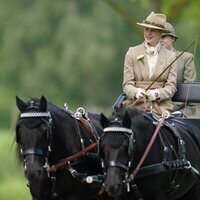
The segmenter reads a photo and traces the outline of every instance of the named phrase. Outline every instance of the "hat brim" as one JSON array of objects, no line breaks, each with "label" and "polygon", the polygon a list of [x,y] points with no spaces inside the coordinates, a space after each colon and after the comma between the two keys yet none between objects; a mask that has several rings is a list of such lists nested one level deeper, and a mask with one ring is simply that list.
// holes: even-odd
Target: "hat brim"
[{"label": "hat brim", "polygon": [[153,29],[156,29],[161,31],[165,33],[169,33],[169,31],[165,29],[154,25],[143,23],[136,23],[141,26],[146,27]]},{"label": "hat brim", "polygon": [[171,36],[177,39],[179,38],[175,35],[171,33],[167,32],[168,33],[162,33],[162,36]]}]

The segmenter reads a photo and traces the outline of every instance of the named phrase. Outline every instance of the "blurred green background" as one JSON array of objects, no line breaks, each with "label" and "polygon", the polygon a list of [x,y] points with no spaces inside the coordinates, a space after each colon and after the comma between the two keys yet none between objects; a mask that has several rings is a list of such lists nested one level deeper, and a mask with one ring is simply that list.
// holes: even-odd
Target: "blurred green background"
[{"label": "blurred green background", "polygon": [[[112,105],[117,97],[123,91],[121,87],[124,57],[126,52],[130,46],[135,46],[143,41],[143,30],[136,23],[145,19],[151,11],[160,12],[165,13],[169,21],[174,25],[179,38],[174,46],[179,50],[184,50],[200,33],[200,26],[199,22],[200,16],[200,0],[194,0],[77,0],[18,0],[14,1],[8,0],[0,0],[0,153],[1,163],[0,167],[1,171],[0,176],[0,200],[12,200],[30,199],[26,182],[23,176],[22,169],[18,167],[13,154],[14,150],[13,138],[14,128],[18,112],[15,105],[15,96],[17,95],[26,101],[31,97],[39,97],[44,94],[48,100],[61,107],[66,102],[74,112],[77,107],[82,106],[90,111],[103,112],[110,115]],[[200,63],[200,46],[198,43],[188,50],[194,54],[198,80],[200,77],[200,71],[199,67]]]},{"label": "blurred green background", "polygon": [[27,182],[24,177],[22,167],[18,164],[15,153],[14,145],[13,141],[14,141],[10,131],[4,129],[0,129],[1,132],[0,137],[0,156],[1,160],[0,169],[0,199],[3,200],[26,200],[31,199],[31,196],[30,196],[28,187],[26,187]]}]

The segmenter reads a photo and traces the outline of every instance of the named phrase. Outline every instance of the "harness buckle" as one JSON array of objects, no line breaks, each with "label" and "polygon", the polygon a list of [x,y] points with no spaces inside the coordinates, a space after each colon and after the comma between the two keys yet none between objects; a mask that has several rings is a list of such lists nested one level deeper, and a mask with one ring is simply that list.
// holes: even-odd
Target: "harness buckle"
[{"label": "harness buckle", "polygon": [[48,161],[48,159],[49,158],[45,157],[45,163],[44,168],[45,168],[47,172],[47,176],[50,177],[50,174],[48,169],[50,168]]},{"label": "harness buckle", "polygon": [[162,111],[162,118],[166,119],[170,117],[170,113],[168,111],[164,111],[163,113]]},{"label": "harness buckle", "polygon": [[130,182],[126,183],[127,187],[127,192],[130,192],[130,183],[128,183]]},{"label": "harness buckle", "polygon": [[76,112],[74,116],[75,116],[76,119],[80,120],[81,117],[85,116],[86,112],[84,108],[83,107],[79,107]]}]

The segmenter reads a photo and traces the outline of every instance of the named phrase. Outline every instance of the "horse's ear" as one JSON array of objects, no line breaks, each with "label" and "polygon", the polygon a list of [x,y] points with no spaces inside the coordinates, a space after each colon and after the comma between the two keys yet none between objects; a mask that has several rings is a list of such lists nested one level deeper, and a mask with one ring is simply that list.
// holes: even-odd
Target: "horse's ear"
[{"label": "horse's ear", "polygon": [[128,128],[132,127],[131,126],[131,119],[129,114],[126,110],[124,117],[123,123],[123,127]]},{"label": "horse's ear", "polygon": [[17,96],[16,97],[16,104],[18,108],[20,111],[20,112],[24,112],[26,110],[27,104],[23,101]]},{"label": "horse's ear", "polygon": [[41,96],[40,102],[39,109],[44,112],[47,111],[47,101],[45,97],[43,96]]},{"label": "horse's ear", "polygon": [[100,122],[103,128],[105,128],[109,123],[109,121],[107,117],[102,113],[101,112],[100,118]]}]

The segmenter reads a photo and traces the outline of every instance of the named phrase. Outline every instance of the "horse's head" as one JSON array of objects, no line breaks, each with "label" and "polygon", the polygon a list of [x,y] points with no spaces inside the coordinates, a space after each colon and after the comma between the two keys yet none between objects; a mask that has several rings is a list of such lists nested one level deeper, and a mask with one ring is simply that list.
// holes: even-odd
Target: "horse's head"
[{"label": "horse's head", "polygon": [[43,97],[39,100],[30,100],[27,104],[17,97],[16,96],[16,103],[18,108],[20,112],[20,115],[16,125],[16,140],[18,147],[20,150],[21,157],[24,163],[25,177],[30,181],[37,180],[44,174],[45,163],[49,160],[47,160],[51,145],[51,131],[52,119],[50,114],[47,110],[47,101],[45,97]]},{"label": "horse's head", "polygon": [[133,149],[134,136],[131,127],[131,120],[127,111],[119,114],[114,114],[110,119],[106,118],[102,113],[101,120],[102,125],[104,128],[104,133],[100,141],[100,155],[103,160],[103,164],[105,171],[106,175],[105,180],[105,186],[106,190],[110,196],[116,197],[121,195],[124,189],[124,183],[125,177],[128,172],[130,166]]}]

